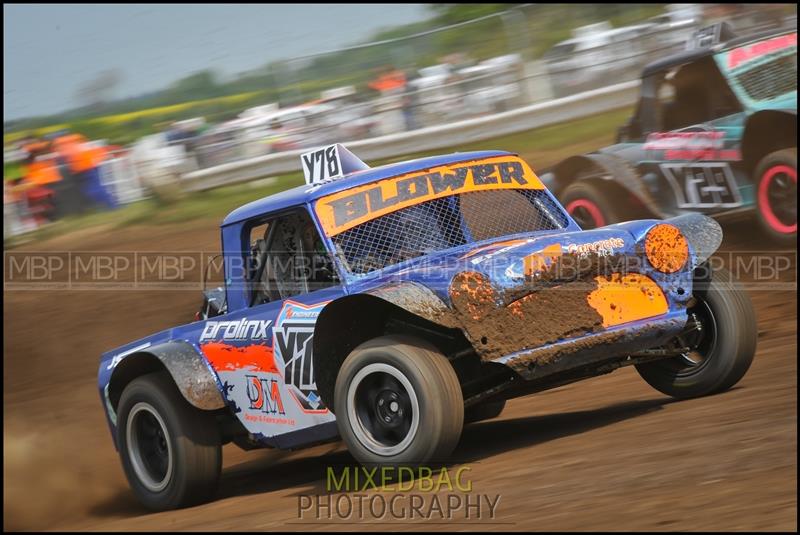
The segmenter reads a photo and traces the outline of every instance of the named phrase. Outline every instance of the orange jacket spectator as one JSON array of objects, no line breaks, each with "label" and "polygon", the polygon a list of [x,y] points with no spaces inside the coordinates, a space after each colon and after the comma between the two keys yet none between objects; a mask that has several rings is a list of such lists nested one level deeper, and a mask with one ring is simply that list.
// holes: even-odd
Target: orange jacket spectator
[{"label": "orange jacket spectator", "polygon": [[27,144],[21,148],[29,154],[42,153],[48,148],[48,144],[44,141],[34,140]]},{"label": "orange jacket spectator", "polygon": [[53,158],[43,158],[41,157],[27,166],[26,181],[32,184],[43,186],[55,182],[60,181],[62,177]]},{"label": "orange jacket spectator", "polygon": [[55,139],[53,143],[55,150],[67,160],[71,171],[77,173],[85,171],[93,167],[93,157],[88,152],[85,146],[87,139],[83,136],[79,134],[69,134]]},{"label": "orange jacket spectator", "polygon": [[108,153],[107,147],[101,146],[94,147],[90,147],[87,151],[89,155],[91,161],[92,167],[98,167],[104,162],[107,157]]},{"label": "orange jacket spectator", "polygon": [[93,159],[92,149],[84,144],[80,144],[75,149],[74,153],[72,154],[71,165],[74,172],[83,172],[93,168],[94,158]]},{"label": "orange jacket spectator", "polygon": [[394,89],[403,88],[406,83],[406,79],[404,73],[398,70],[393,70],[382,75],[372,82],[368,84],[371,88],[382,92]]}]

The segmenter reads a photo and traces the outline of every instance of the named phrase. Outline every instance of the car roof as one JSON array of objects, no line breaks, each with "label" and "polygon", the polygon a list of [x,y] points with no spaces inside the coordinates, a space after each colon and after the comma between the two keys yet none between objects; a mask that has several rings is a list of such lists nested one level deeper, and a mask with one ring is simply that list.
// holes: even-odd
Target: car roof
[{"label": "car roof", "polygon": [[717,51],[713,48],[708,47],[682,51],[667,57],[655,61],[645,66],[642,72],[642,77],[646,77],[658,72],[666,70],[673,67],[693,62],[712,55]]},{"label": "car roof", "polygon": [[430,168],[459,162],[513,154],[505,151],[474,151],[429,157],[390,164],[351,173],[342,178],[325,182],[318,185],[301,185],[257,200],[244,205],[230,212],[222,222],[222,226],[238,223],[242,221],[304,204],[334,193],[384,179]]},{"label": "car roof", "polygon": [[711,55],[752,42],[783,34],[797,32],[796,28],[779,28],[744,36],[734,38],[725,42],[711,46],[689,50],[682,51],[655,61],[645,66],[642,72],[642,77],[646,77],[652,74],[677,66],[699,60]]}]

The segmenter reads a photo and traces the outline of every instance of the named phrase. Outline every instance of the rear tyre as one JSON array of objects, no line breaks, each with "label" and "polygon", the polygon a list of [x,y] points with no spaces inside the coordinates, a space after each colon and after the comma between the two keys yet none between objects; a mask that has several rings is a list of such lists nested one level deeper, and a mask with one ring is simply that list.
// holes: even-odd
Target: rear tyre
[{"label": "rear tyre", "polygon": [[491,401],[467,408],[465,411],[464,422],[465,424],[478,422],[488,420],[499,416],[503,411],[506,405],[506,400],[500,400],[496,401]]},{"label": "rear tyre", "polygon": [[757,211],[759,221],[763,229],[771,239],[780,243],[794,243],[797,235],[797,149],[794,147],[773,152],[764,157],[759,163],[755,172],[757,179],[756,189]]},{"label": "rear tyre", "polygon": [[384,336],[361,344],[346,358],[337,376],[334,397],[337,424],[341,435],[355,459],[364,465],[393,466],[414,466],[436,461],[444,461],[456,446],[463,428],[464,404],[461,388],[452,365],[437,349],[423,341],[405,336]]},{"label": "rear tyre", "polygon": [[[695,281],[694,297],[697,302],[687,310],[689,317],[686,328],[666,347],[690,347],[689,351],[678,357],[635,365],[637,370],[644,380],[658,391],[676,398],[691,398],[723,392],[736,384],[744,375],[749,368],[755,355],[757,336],[756,318],[750,299],[738,283],[734,282],[728,271],[720,269],[713,272],[713,278],[706,281]],[[702,270],[709,268],[705,265],[697,269]]]},{"label": "rear tyre", "polygon": [[117,441],[124,471],[136,496],[147,508],[158,511],[180,508],[205,501],[213,495],[217,487],[221,470],[221,444],[219,432],[214,418],[210,413],[193,408],[179,392],[167,372],[158,372],[138,377],[123,390],[118,409],[117,426]]},{"label": "rear tyre", "polygon": [[621,216],[616,208],[613,200],[608,193],[601,188],[597,183],[584,180],[578,180],[567,187],[560,197],[562,204],[570,215],[582,229],[587,230],[604,226],[622,221]]}]

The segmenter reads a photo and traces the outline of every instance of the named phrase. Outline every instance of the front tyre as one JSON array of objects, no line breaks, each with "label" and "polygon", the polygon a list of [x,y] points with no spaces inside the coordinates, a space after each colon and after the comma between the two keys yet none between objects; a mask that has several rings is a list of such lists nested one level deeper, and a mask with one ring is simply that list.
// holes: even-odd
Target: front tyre
[{"label": "front tyre", "polygon": [[433,461],[444,461],[456,446],[462,430],[464,417],[464,405],[462,391],[453,367],[444,355],[426,342],[406,336],[384,336],[361,344],[346,358],[337,376],[334,397],[337,424],[341,435],[355,459],[364,465],[393,466],[421,465]]},{"label": "front tyre", "polygon": [[217,489],[221,468],[221,445],[219,432],[214,417],[193,407],[182,397],[166,371],[139,376],[123,390],[118,409],[117,426],[117,441],[125,474],[137,498],[149,509],[160,511],[193,505],[209,499]]},{"label": "front tyre", "polygon": [[794,147],[773,152],[764,157],[757,166],[755,173],[757,180],[756,189],[758,218],[761,225],[769,236],[775,241],[783,243],[793,243],[797,235],[797,149]]},{"label": "front tyre", "polygon": [[[734,282],[728,270],[714,270],[712,277],[705,280],[695,280],[695,304],[687,310],[688,318],[685,330],[667,345],[671,348],[689,348],[679,357],[635,365],[637,370],[644,380],[658,391],[676,398],[691,398],[723,392],[736,384],[744,375],[750,366],[755,355],[757,335],[756,317],[750,299],[738,283]],[[698,267],[698,272],[709,269],[707,265]]]}]

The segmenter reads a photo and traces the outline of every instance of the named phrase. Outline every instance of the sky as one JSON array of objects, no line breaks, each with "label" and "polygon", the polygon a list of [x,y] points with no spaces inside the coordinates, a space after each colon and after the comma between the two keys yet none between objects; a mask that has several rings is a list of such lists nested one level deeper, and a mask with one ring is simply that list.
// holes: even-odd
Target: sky
[{"label": "sky", "polygon": [[76,95],[80,87],[103,71],[117,69],[122,78],[114,97],[124,98],[162,89],[179,79],[196,71],[212,68],[221,75],[231,77],[238,73],[260,67],[271,61],[342,47],[362,41],[379,29],[424,20],[431,15],[425,4],[320,4],[216,5],[212,4],[64,5],[4,4],[4,120],[62,112],[82,104]]}]

